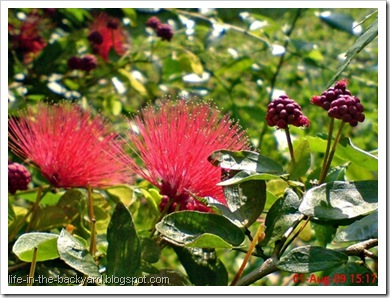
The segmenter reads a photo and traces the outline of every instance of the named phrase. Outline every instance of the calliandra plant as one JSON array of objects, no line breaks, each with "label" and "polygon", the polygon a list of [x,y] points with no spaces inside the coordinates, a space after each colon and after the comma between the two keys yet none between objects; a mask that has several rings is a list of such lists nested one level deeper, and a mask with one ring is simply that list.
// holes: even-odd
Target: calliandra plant
[{"label": "calliandra plant", "polygon": [[127,163],[133,171],[160,189],[163,199],[160,206],[163,212],[178,210],[188,210],[209,211],[205,205],[198,201],[193,197],[211,197],[222,203],[226,203],[222,188],[216,184],[221,181],[221,169],[212,165],[207,159],[212,152],[219,149],[244,150],[248,148],[248,141],[246,136],[239,126],[231,121],[228,116],[224,116],[215,108],[206,103],[178,100],[177,102],[169,101],[163,101],[158,108],[149,106],[143,110],[133,119],[129,123],[130,127],[127,133],[128,144],[141,161],[140,166],[136,161],[136,159],[126,156]]},{"label": "calliandra plant", "polygon": [[128,35],[123,26],[118,18],[114,18],[103,12],[97,15],[92,24],[90,25],[88,39],[89,40],[94,53],[100,55],[105,61],[109,61],[109,53],[112,48],[118,55],[122,56],[126,52],[129,47],[129,40]]},{"label": "calliandra plant", "polygon": [[[111,132],[107,123],[98,115],[93,117],[91,112],[83,110],[79,105],[64,103],[52,105],[41,103],[35,109],[30,107],[25,111],[20,113],[18,118],[12,116],[9,120],[9,146],[14,153],[39,169],[51,186],[58,188],[74,188],[79,187],[88,189],[90,218],[92,224],[91,233],[91,250],[95,252],[94,231],[94,218],[92,196],[92,189],[117,184],[123,184],[131,179],[125,167],[114,155],[120,147],[119,141],[116,134]],[[43,195],[38,192],[37,203],[41,200]]]}]

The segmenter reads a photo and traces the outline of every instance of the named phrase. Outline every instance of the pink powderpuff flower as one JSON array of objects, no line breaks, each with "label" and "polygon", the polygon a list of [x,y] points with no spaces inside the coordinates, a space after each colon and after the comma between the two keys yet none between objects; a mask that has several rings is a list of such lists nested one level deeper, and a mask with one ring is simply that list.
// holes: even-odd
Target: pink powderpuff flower
[{"label": "pink powderpuff flower", "polygon": [[88,37],[94,52],[102,57],[105,61],[109,60],[108,56],[111,49],[114,49],[118,55],[123,55],[129,47],[128,36],[124,28],[122,27],[119,19],[112,17],[107,14],[103,12],[99,14],[91,25],[89,30],[90,30]]},{"label": "pink powderpuff flower", "polygon": [[68,188],[73,187],[99,187],[125,183],[131,179],[125,167],[114,155],[121,147],[116,134],[110,132],[107,124],[101,116],[92,117],[90,111],[83,111],[79,105],[64,103],[52,105],[40,103],[34,110],[31,106],[24,112],[20,113],[19,117],[10,117],[9,122],[9,146],[14,153],[37,167],[52,186]]},{"label": "pink powderpuff flower", "polygon": [[168,213],[178,209],[186,210],[211,211],[207,207],[192,196],[203,197],[212,197],[226,205],[222,187],[216,185],[221,181],[221,169],[212,165],[208,160],[209,155],[214,151],[219,149],[242,150],[248,149],[248,140],[244,133],[237,124],[232,123],[228,116],[221,116],[219,111],[204,103],[187,102],[181,100],[175,103],[170,101],[163,101],[158,110],[151,106],[147,107],[128,124],[135,129],[129,129],[127,136],[131,148],[142,161],[142,166],[138,165],[135,160],[127,156],[127,163],[133,171],[160,189],[160,194],[164,196],[159,208],[163,210],[166,206],[169,198],[173,201]]}]

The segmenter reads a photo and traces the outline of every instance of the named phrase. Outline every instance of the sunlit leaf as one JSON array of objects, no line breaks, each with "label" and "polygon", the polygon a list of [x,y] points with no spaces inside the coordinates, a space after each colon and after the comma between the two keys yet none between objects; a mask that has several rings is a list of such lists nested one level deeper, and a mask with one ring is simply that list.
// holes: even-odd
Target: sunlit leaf
[{"label": "sunlit leaf", "polygon": [[99,270],[92,256],[82,242],[77,239],[64,229],[63,228],[57,242],[57,247],[60,258],[67,264],[73,268],[91,277],[100,277]]},{"label": "sunlit leaf", "polygon": [[57,240],[59,236],[57,234],[45,233],[32,232],[21,235],[14,244],[12,250],[22,261],[27,262],[32,262],[35,246],[37,249],[37,262],[55,259],[59,257],[59,254],[57,250]]},{"label": "sunlit leaf", "polygon": [[335,181],[337,182],[327,183],[311,189],[304,195],[303,200],[299,208],[299,211],[307,216],[314,217],[320,220],[327,221],[333,221],[350,219],[365,215],[377,209],[378,205],[378,181],[363,181],[353,182]]},{"label": "sunlit leaf", "polygon": [[283,169],[277,162],[256,152],[248,151],[239,151],[223,150],[219,150],[212,153],[209,158],[210,162],[215,165],[225,169],[236,170],[245,170],[259,173],[282,174]]},{"label": "sunlit leaf", "polygon": [[[229,248],[240,245],[244,239],[244,233],[235,225],[226,218],[217,214],[197,212],[198,211],[177,211],[166,216],[156,225],[156,229],[160,232],[163,238],[172,243],[178,245],[189,245],[198,240],[198,244],[205,248],[220,247]],[[207,242],[203,240],[207,238]]]},{"label": "sunlit leaf", "polygon": [[336,234],[335,240],[336,242],[359,241],[367,240],[373,238],[378,238],[378,214],[377,210],[372,213],[366,216],[361,219],[354,222],[350,225]]},{"label": "sunlit leaf", "polygon": [[301,142],[300,142],[294,150],[295,163],[291,163],[289,168],[290,178],[292,180],[296,180],[306,174],[311,165],[310,148],[309,142],[305,139]]}]

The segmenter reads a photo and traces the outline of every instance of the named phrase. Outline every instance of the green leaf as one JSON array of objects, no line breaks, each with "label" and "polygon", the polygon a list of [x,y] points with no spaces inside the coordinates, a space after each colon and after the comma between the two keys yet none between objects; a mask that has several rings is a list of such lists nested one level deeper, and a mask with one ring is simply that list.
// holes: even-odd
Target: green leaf
[{"label": "green leaf", "polygon": [[[266,183],[262,180],[249,180],[239,184],[224,186],[223,189],[227,204],[233,216],[228,218],[239,226],[248,227],[254,223],[261,214],[264,209],[267,195],[266,192]],[[249,174],[243,171],[235,175],[242,177]]]},{"label": "green leaf", "polygon": [[107,276],[125,277],[134,276],[134,275],[140,267],[141,261],[141,254],[140,241],[137,235],[131,214],[123,203],[119,202],[116,206],[107,230],[107,239],[108,243],[107,256]]},{"label": "green leaf", "polygon": [[155,263],[159,261],[160,257],[160,248],[158,244],[153,240],[149,238],[144,237],[146,238],[141,238],[140,244],[141,256],[142,260],[144,260],[150,263]]},{"label": "green leaf", "polygon": [[67,217],[66,212],[61,208],[57,206],[47,206],[42,208],[40,207],[36,209],[30,223],[32,230],[39,231],[46,230],[50,230],[56,228],[62,227],[71,222],[71,218]]},{"label": "green leaf", "polygon": [[[240,229],[226,218],[220,215],[209,213],[205,213],[194,211],[178,211],[165,216],[156,226],[157,231],[161,233],[163,238],[174,244],[183,246],[185,245],[189,245],[202,236],[199,240],[199,242],[202,246],[207,248],[218,247],[229,248],[240,245],[244,241],[245,235]],[[205,238],[209,242],[204,242]]]},{"label": "green leaf", "polygon": [[135,90],[141,95],[143,96],[147,96],[147,91],[144,85],[133,76],[130,72],[125,69],[119,69],[118,72],[123,76],[128,79],[130,86]]},{"label": "green leaf", "polygon": [[294,222],[299,218],[301,214],[298,210],[301,201],[296,193],[291,189],[287,188],[285,192],[284,197],[277,200],[272,206],[268,212],[266,217],[265,224],[266,227],[265,232],[266,237],[264,239],[260,244],[263,246],[273,243],[281,237],[287,230],[291,225]]},{"label": "green leaf", "polygon": [[[349,161],[354,163],[369,170],[376,171],[378,170],[378,158],[375,156],[355,146],[349,138],[344,138],[339,141],[336,148],[335,156],[347,162]],[[312,152],[325,152],[326,144],[327,141],[319,137],[307,137]]]},{"label": "green leaf", "polygon": [[300,212],[308,216],[324,221],[336,221],[354,218],[365,215],[377,209],[378,203],[378,181],[374,180],[369,181],[347,182],[341,181],[337,181],[320,185],[311,189],[304,195],[303,200],[299,208]]},{"label": "green leaf", "polygon": [[332,276],[331,282],[330,282],[329,286],[377,286],[378,282],[377,276],[371,270],[366,264],[359,264],[355,262],[349,262],[342,265],[332,270],[327,276]]},{"label": "green leaf", "polygon": [[323,222],[319,223],[320,222],[311,222],[311,225],[313,229],[315,234],[315,238],[319,245],[320,246],[325,247],[330,243],[332,242],[334,238],[338,228],[338,224],[327,224]]},{"label": "green leaf", "polygon": [[359,241],[367,240],[373,238],[378,238],[378,213],[376,209],[374,212],[364,217],[360,220],[355,221],[350,225],[336,234],[335,240],[336,242]]},{"label": "green leaf", "polygon": [[133,26],[137,25],[136,24],[137,18],[137,14],[135,9],[133,8],[121,8],[125,16],[129,18],[131,21]]},{"label": "green leaf", "polygon": [[59,257],[59,254],[57,250],[57,242],[58,236],[57,234],[33,232],[21,235],[14,244],[12,250],[19,258],[21,260],[25,262],[32,262],[34,250],[35,246],[38,248],[37,253],[37,261],[45,261],[55,259]]},{"label": "green leaf", "polygon": [[301,142],[300,142],[294,150],[295,163],[293,165],[291,162],[289,169],[290,179],[292,180],[296,180],[305,175],[308,170],[309,169],[311,164],[310,151],[310,147],[309,142],[305,139]]},{"label": "green leaf", "polygon": [[245,170],[259,173],[280,174],[283,172],[283,168],[278,163],[273,160],[262,155],[256,152],[248,151],[239,151],[223,150],[219,150],[214,152],[210,155],[208,159],[213,165],[218,166],[225,169],[236,170],[240,171]]},{"label": "green leaf", "polygon": [[279,175],[269,174],[267,173],[253,174],[253,172],[247,171],[241,171],[231,178],[223,181],[217,184],[219,186],[227,186],[236,185],[245,182],[249,181],[262,180],[270,180],[280,178],[280,176]]},{"label": "green leaf", "polygon": [[116,203],[121,202],[128,206],[131,204],[133,196],[133,192],[132,188],[126,185],[115,185],[117,186],[112,186],[108,188],[105,190],[106,192],[112,200]]},{"label": "green leaf", "polygon": [[192,286],[191,282],[190,282],[186,276],[179,272],[174,270],[168,269],[163,269],[157,274],[151,274],[145,277],[145,281],[142,280],[142,283],[138,284],[141,286]]},{"label": "green leaf", "polygon": [[179,56],[178,60],[180,64],[183,71],[190,73],[194,73],[198,75],[204,74],[203,73],[204,69],[202,64],[199,58],[193,53],[189,51],[185,51]]},{"label": "green leaf", "polygon": [[341,73],[345,70],[355,56],[370,43],[371,43],[378,34],[378,22],[377,18],[376,18],[366,31],[360,36],[352,46],[346,53],[346,57],[343,63],[337,71],[335,75],[331,78],[327,85],[328,87],[332,85],[339,77]]},{"label": "green leaf", "polygon": [[324,270],[342,265],[348,261],[348,256],[345,254],[337,251],[331,250],[325,248],[313,246],[302,246],[293,249],[283,256],[277,264],[277,268],[288,272],[299,273],[309,273]]},{"label": "green leaf", "polygon": [[191,248],[182,247],[176,246],[172,246],[176,253],[179,258],[180,262],[184,267],[191,283],[198,286],[226,286],[228,282],[228,274],[224,265],[217,257],[216,251],[213,249]]},{"label": "green leaf", "polygon": [[92,256],[82,242],[63,229],[57,241],[57,247],[61,260],[62,260],[71,267],[91,277],[99,277],[101,276]]}]

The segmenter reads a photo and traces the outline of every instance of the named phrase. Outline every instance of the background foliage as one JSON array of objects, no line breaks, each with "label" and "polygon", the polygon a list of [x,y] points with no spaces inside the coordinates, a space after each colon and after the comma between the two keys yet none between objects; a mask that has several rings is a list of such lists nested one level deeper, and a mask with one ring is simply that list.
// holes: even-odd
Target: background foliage
[{"label": "background foliage", "polygon": [[[296,170],[295,177],[309,189],[312,180],[318,178],[326,137],[324,137],[329,119],[326,113],[310,104],[310,98],[326,90],[343,62],[345,54],[372,25],[376,16],[373,9],[175,9],[102,9],[110,15],[121,19],[130,38],[130,49],[122,56],[110,51],[108,62],[99,57],[97,68],[89,72],[71,71],[67,63],[71,56],[92,53],[88,38],[88,27],[98,9],[80,9],[60,8],[52,12],[42,9],[9,9],[9,24],[18,27],[25,16],[34,10],[42,16],[41,33],[48,44],[31,63],[25,64],[20,54],[9,45],[9,115],[40,101],[76,101],[103,114],[119,129],[124,127],[123,116],[133,116],[141,107],[162,97],[194,97],[210,99],[225,113],[231,114],[249,134],[253,149],[280,164],[286,172],[289,164],[289,156],[283,133],[266,125],[265,118],[268,103],[280,94],[286,93],[300,104],[311,125],[308,129],[291,128],[291,132],[297,152],[302,168]],[[160,199],[159,192],[144,181],[137,181],[138,188],[116,186],[94,193],[98,241],[101,265],[107,267],[107,273],[119,276],[127,276],[145,272],[158,275],[165,270],[176,270],[171,275],[176,284],[225,284],[233,279],[243,260],[244,253],[238,249],[228,249],[241,243],[244,236],[240,230],[232,234],[234,227],[228,233],[198,241],[191,252],[179,246],[160,248],[149,236],[149,230],[159,213],[157,205]],[[37,170],[29,168],[33,174],[32,189],[9,197],[10,211],[9,231],[49,231],[59,234],[38,242],[50,252],[37,265],[36,272],[47,275],[73,276],[81,273],[90,276],[98,275],[96,268],[85,266],[86,262],[76,265],[69,247],[58,244],[59,260],[52,250],[53,243],[71,241],[83,251],[90,233],[87,219],[86,191],[77,189],[64,192],[47,193],[28,222],[23,222],[31,204],[36,200],[36,187],[46,183]],[[365,105],[366,121],[355,128],[347,127],[343,133],[353,141],[344,140],[343,148],[337,151],[328,181],[377,180],[377,162],[366,158],[368,153],[376,156],[378,145],[378,77],[377,40],[373,39],[355,56],[340,75],[350,80],[348,87]],[[266,179],[267,189],[264,210],[259,219],[248,229],[254,234],[260,223],[265,221],[267,227],[277,227],[281,232],[268,234],[257,253],[270,254],[273,242],[281,236],[302,210],[295,201],[294,194],[285,191],[289,185],[283,179]],[[338,265],[347,267],[343,272],[355,272],[355,262],[345,263],[345,257],[324,249],[337,245],[333,241],[339,223],[310,222],[300,234],[293,246],[299,250],[298,259],[307,255],[306,245],[314,244],[320,247],[312,254],[321,256],[325,253]],[[298,270],[298,266],[290,268],[292,258],[287,253],[277,267],[285,271],[256,281],[254,285],[277,285],[310,284],[306,280],[292,281],[292,273],[324,270],[324,276],[330,274],[329,266]],[[116,233],[130,235],[118,247],[129,247],[133,255],[140,255],[140,263],[124,268],[113,265],[124,261],[121,252],[107,244],[119,238]],[[173,28],[174,35],[171,41],[160,40],[145,23],[148,18],[155,15]],[[9,266],[14,274],[25,275],[29,268],[19,261],[32,262],[32,245],[16,255],[10,252]],[[218,244],[205,258],[205,251],[197,251],[201,241]],[[250,273],[262,264],[262,258],[251,258],[244,274]],[[77,233],[74,237],[61,228],[70,226],[76,227]],[[278,206],[280,196],[293,202],[287,206]],[[369,260],[368,267],[375,273],[376,263]],[[163,220],[180,220],[179,215],[173,215]],[[352,241],[341,234],[337,234],[339,240]],[[15,241],[12,236],[8,247],[11,251]],[[9,157],[15,161],[19,160],[9,152]],[[160,233],[165,227],[160,225],[156,228]]]}]

